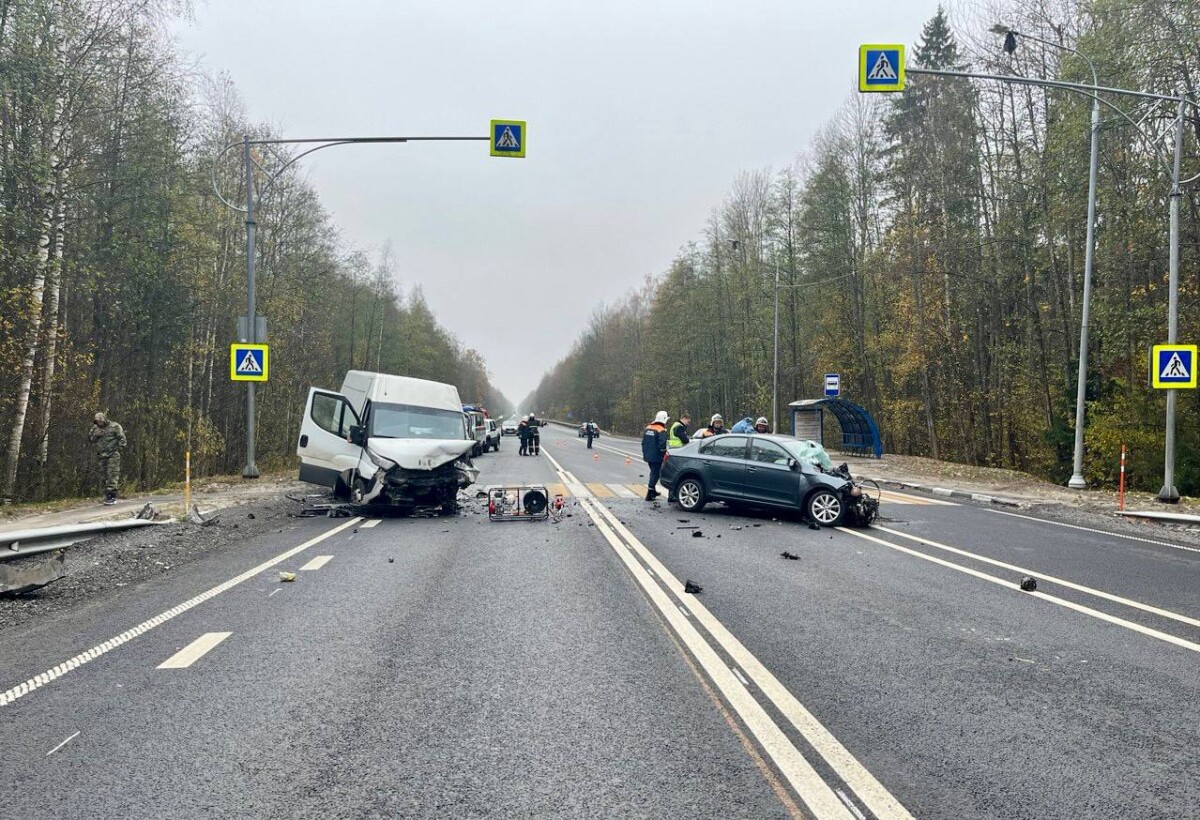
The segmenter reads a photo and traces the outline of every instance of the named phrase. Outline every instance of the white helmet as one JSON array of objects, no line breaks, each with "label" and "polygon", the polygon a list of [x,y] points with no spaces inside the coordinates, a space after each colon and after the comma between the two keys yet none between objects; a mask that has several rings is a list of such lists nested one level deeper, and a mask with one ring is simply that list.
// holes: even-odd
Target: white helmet
[{"label": "white helmet", "polygon": [[719,414],[714,414],[710,420],[710,424],[715,425],[718,421],[723,422],[723,417]]},{"label": "white helmet", "polygon": [[669,417],[667,411],[663,410],[657,413],[655,417],[655,423],[664,424],[668,423]]}]

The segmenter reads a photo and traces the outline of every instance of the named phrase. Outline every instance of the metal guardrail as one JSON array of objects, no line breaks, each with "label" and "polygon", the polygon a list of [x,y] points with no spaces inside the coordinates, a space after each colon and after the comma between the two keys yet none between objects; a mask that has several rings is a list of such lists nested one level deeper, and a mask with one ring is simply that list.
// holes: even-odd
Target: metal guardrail
[{"label": "metal guardrail", "polygon": [[62,525],[52,527],[32,528],[20,530],[0,531],[0,560],[15,558],[35,554],[69,546],[88,539],[104,532],[169,523],[134,518],[124,520]]}]

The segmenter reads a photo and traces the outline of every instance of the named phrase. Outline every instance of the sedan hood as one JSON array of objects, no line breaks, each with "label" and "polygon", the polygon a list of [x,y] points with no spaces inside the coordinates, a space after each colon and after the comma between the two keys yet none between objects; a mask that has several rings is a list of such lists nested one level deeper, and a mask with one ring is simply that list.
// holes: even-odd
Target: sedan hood
[{"label": "sedan hood", "polygon": [[394,439],[373,437],[368,440],[368,449],[377,455],[394,462],[403,469],[412,470],[430,470],[457,459],[472,449],[476,445],[473,440],[453,439],[449,440],[427,439]]}]

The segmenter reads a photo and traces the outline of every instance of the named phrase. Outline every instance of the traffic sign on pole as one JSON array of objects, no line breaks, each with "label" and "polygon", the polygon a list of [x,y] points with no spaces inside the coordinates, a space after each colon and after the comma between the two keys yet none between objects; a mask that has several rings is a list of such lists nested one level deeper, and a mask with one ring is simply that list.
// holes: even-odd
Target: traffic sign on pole
[{"label": "traffic sign on pole", "polygon": [[234,381],[241,381],[264,382],[268,380],[269,360],[269,352],[268,345],[262,344],[235,343],[230,346],[230,378]]},{"label": "traffic sign on pole", "polygon": [[503,157],[524,158],[526,154],[526,121],[492,120],[490,129],[491,141],[491,148],[490,155],[496,157]]},{"label": "traffic sign on pole", "polygon": [[1163,344],[1153,346],[1152,365],[1152,384],[1155,389],[1193,389],[1197,387],[1197,345]]},{"label": "traffic sign on pole", "polygon": [[840,374],[836,373],[827,373],[824,377],[824,394],[828,397],[838,397],[840,394]]},{"label": "traffic sign on pole", "polygon": [[905,90],[905,46],[901,44],[865,44],[860,46],[859,57],[859,92],[899,92]]}]

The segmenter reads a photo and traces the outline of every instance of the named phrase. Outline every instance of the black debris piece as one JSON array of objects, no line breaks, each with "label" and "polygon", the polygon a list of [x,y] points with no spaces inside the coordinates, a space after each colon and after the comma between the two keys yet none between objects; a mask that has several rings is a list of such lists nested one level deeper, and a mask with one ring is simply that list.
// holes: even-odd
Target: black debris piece
[{"label": "black debris piece", "polygon": [[256,517],[254,513],[250,513],[247,515],[247,519],[251,520],[255,520]]},{"label": "black debris piece", "polygon": [[678,522],[681,523],[685,524],[689,523],[690,519],[677,519]]},{"label": "black debris piece", "polygon": [[699,527],[694,525],[688,526],[677,526],[676,529],[679,530],[696,530],[700,529]]},{"label": "black debris piece", "polygon": [[730,529],[735,531],[739,531],[743,529],[743,527],[741,526],[731,526]]},{"label": "black debris piece", "polygon": [[702,592],[703,587],[689,579],[685,581],[684,592],[690,594],[697,594]]},{"label": "black debris piece", "polygon": [[359,532],[358,528],[354,528],[352,531],[353,534],[357,534]]},{"label": "black debris piece", "polygon": [[1021,591],[1036,591],[1037,587],[1037,583],[1036,579],[1030,576],[1025,576],[1021,579],[1020,586]]},{"label": "black debris piece", "polygon": [[762,526],[761,525],[760,523],[754,523],[752,526],[757,528],[758,527]]},{"label": "black debris piece", "polygon": [[799,560],[799,556],[791,553],[785,550],[781,553],[781,557],[785,559],[792,560]]},{"label": "black debris piece", "polygon": [[692,531],[691,536],[694,538],[698,538],[703,537],[702,531],[698,529]]},{"label": "black debris piece", "polygon": [[810,530],[820,530],[821,526],[815,522],[810,522],[808,526]]},{"label": "black debris piece", "polygon": [[388,563],[394,563],[395,558],[388,558]]}]

